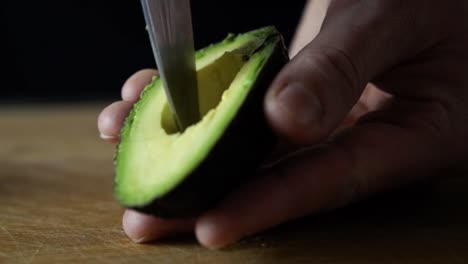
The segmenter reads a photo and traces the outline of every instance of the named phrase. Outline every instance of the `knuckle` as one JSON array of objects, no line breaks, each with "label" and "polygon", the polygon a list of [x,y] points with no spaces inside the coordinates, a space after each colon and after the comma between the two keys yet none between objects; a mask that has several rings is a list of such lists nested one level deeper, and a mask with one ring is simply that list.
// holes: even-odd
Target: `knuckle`
[{"label": "knuckle", "polygon": [[323,45],[317,48],[309,50],[306,55],[307,64],[318,74],[320,78],[325,79],[332,83],[335,83],[336,88],[340,89],[339,93],[343,93],[347,98],[354,97],[356,94],[364,84],[359,70],[358,69],[357,65],[349,54],[342,49],[331,45],[323,46]]}]

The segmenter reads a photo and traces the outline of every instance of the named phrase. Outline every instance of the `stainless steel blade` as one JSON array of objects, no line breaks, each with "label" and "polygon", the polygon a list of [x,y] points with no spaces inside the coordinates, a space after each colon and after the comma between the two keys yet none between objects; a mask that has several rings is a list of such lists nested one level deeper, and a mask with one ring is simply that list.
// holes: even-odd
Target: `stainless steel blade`
[{"label": "stainless steel blade", "polygon": [[191,13],[190,6],[190,0],[141,0],[149,34],[153,50],[160,75],[170,107],[175,117],[179,127],[182,131],[199,120],[198,92],[195,65],[195,56]]}]

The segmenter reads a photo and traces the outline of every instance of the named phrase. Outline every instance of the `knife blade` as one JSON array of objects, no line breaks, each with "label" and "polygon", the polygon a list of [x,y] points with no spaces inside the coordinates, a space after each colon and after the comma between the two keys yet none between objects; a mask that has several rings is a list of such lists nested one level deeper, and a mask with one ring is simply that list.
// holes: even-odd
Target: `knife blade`
[{"label": "knife blade", "polygon": [[183,131],[189,126],[199,121],[199,109],[196,70],[195,69],[195,57],[190,0],[141,0],[148,31],[157,66],[170,108],[181,131]]}]

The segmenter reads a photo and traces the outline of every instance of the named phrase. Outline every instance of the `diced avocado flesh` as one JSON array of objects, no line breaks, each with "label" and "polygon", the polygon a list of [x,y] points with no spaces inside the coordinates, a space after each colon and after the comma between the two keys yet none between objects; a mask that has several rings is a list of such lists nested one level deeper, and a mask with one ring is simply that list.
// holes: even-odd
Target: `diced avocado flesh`
[{"label": "diced avocado flesh", "polygon": [[267,58],[272,54],[274,45],[266,45],[251,55],[260,39],[263,44],[265,37],[261,40],[262,34],[266,35],[269,28],[265,28],[265,33],[260,30],[252,34],[247,33],[197,52],[197,73],[199,92],[199,102],[202,119],[197,123],[187,128],[184,133],[180,133],[177,129],[168,107],[163,87],[159,78],[155,78],[142,94],[141,98],[131,112],[121,133],[121,141],[116,152],[116,170],[115,189],[117,198],[125,205],[129,207],[138,207],[149,203],[153,200],[163,196],[169,192],[189,175],[204,159],[222,135],[244,101],[264,64]]}]

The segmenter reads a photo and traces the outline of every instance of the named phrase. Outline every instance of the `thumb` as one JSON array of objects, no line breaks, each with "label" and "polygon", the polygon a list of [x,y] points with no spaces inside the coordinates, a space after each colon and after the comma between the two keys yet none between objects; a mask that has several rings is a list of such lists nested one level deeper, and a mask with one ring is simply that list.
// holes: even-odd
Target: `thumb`
[{"label": "thumb", "polygon": [[280,72],[268,91],[265,101],[265,110],[267,117],[273,128],[293,142],[304,144],[316,142],[328,136],[340,123],[358,100],[367,83],[409,55],[421,48],[414,45],[416,38],[412,25],[414,19],[406,15],[408,7],[403,4],[382,4],[383,1],[332,1],[320,32],[314,40],[310,43]]}]

